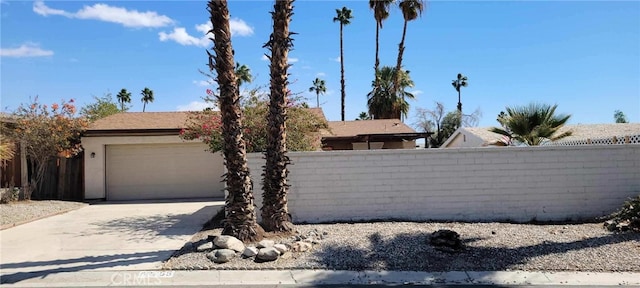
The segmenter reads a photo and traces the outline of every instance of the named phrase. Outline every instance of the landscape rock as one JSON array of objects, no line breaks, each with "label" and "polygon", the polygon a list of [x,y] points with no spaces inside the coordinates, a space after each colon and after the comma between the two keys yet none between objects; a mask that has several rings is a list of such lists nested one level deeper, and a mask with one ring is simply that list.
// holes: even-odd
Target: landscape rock
[{"label": "landscape rock", "polygon": [[295,252],[304,252],[309,250],[313,247],[312,246],[310,243],[301,241],[298,241],[291,244],[291,250]]},{"label": "landscape rock", "polygon": [[275,243],[273,240],[269,240],[265,239],[266,240],[263,240],[258,243],[257,244],[257,248],[265,248],[272,247],[276,244]]},{"label": "landscape rock", "polygon": [[443,229],[444,230],[439,230],[433,233],[430,237],[429,242],[433,246],[438,250],[446,252],[456,252],[462,249],[463,247],[462,243],[460,239],[460,235],[455,231]]},{"label": "landscape rock", "polygon": [[280,254],[282,254],[288,251],[289,250],[287,246],[283,244],[276,244],[272,246],[276,249],[277,249]]},{"label": "landscape rock", "polygon": [[236,238],[232,236],[222,235],[223,236],[218,236],[213,239],[213,244],[217,247],[223,249],[229,249],[233,250],[237,252],[242,252],[245,250],[245,246],[243,242]]},{"label": "landscape rock", "polygon": [[206,242],[197,246],[196,249],[197,252],[201,252],[213,249],[214,246],[213,243],[208,241],[209,242]]},{"label": "landscape rock", "polygon": [[248,258],[253,257],[257,255],[259,251],[259,249],[255,247],[253,247],[249,246],[251,247],[246,247],[242,255]]},{"label": "landscape rock", "polygon": [[236,256],[236,252],[234,250],[228,249],[218,249],[211,252],[206,255],[210,260],[216,263],[225,263],[229,261]]},{"label": "landscape rock", "polygon": [[280,255],[280,252],[274,247],[270,247],[266,248],[261,248],[256,256],[257,259],[264,261],[273,261],[277,260]]}]

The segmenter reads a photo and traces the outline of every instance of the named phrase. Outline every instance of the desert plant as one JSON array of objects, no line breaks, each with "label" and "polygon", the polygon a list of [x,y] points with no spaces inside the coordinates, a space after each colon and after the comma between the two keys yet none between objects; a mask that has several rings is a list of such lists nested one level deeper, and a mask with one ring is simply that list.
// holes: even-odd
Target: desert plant
[{"label": "desert plant", "polygon": [[640,194],[636,198],[631,198],[623,204],[623,206],[617,211],[611,214],[606,218],[610,219],[604,223],[605,228],[610,231],[626,231],[630,230],[633,231],[640,232]]}]

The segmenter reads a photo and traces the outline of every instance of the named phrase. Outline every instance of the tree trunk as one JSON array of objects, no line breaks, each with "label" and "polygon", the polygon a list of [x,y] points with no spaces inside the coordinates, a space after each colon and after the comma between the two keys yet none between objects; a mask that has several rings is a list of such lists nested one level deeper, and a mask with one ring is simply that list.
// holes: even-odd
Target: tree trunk
[{"label": "tree trunk", "polygon": [[317,100],[317,104],[316,108],[319,108],[319,94],[320,93],[316,92]]},{"label": "tree trunk", "polygon": [[457,89],[458,95],[458,101],[457,108],[460,113],[460,115],[462,115],[462,111],[461,94],[460,88],[458,85]]},{"label": "tree trunk", "polygon": [[[408,21],[406,20],[405,19],[403,27],[403,31],[401,39],[401,41],[399,44],[399,49],[396,68],[394,74],[393,78],[394,77],[393,81],[394,81],[393,89],[392,93],[396,95],[398,88],[400,84],[400,79],[399,79],[401,68],[402,70],[402,65],[403,53],[405,48],[404,45],[406,33],[407,25]],[[401,110],[400,113],[400,117],[399,117],[402,121],[403,123],[403,116]],[[402,96],[402,101],[404,102],[405,100],[404,93]]]},{"label": "tree trunk", "polygon": [[286,141],[286,130],[288,82],[288,52],[293,43],[290,37],[289,24],[293,9],[293,0],[276,0],[272,14],[273,22],[273,32],[266,46],[270,49],[272,54],[270,68],[271,77],[270,88],[270,99],[268,119],[267,145],[265,154],[266,162],[263,177],[263,196],[262,219],[264,228],[268,231],[283,232],[291,232],[294,228],[287,207],[287,197],[288,190],[287,177],[289,172],[287,166],[290,162],[287,152]]},{"label": "tree trunk", "polygon": [[225,207],[226,217],[224,223],[223,234],[233,236],[245,242],[259,241],[263,236],[263,230],[257,223],[256,219],[250,174],[246,161],[246,146],[243,138],[241,118],[242,114],[239,104],[239,98],[236,79],[229,21],[229,13],[226,0],[212,0],[208,4],[212,26],[215,57],[208,52],[209,58],[209,67],[211,71],[216,70],[220,94],[219,100],[222,123],[222,133],[224,138],[223,151],[227,172],[224,176],[228,193]]},{"label": "tree trunk", "polygon": [[345,121],[345,102],[346,94],[345,89],[344,68],[343,46],[343,25],[341,22],[340,27],[340,48],[341,70],[341,117],[342,121]]},{"label": "tree trunk", "polygon": [[375,55],[374,74],[374,88],[375,90],[378,86],[379,82],[378,78],[379,60],[379,32],[380,28],[378,23],[376,21],[376,31],[375,50]]}]

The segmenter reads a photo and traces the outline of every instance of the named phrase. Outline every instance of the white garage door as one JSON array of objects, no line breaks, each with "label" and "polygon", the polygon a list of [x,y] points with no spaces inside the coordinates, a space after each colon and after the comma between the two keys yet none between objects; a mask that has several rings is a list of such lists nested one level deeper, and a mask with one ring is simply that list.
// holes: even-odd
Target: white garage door
[{"label": "white garage door", "polygon": [[221,176],[224,172],[222,158],[219,153],[214,154],[204,151],[207,147],[202,143],[184,144],[113,145],[106,146],[106,192],[107,200],[169,199],[180,198],[224,197],[223,185]]}]

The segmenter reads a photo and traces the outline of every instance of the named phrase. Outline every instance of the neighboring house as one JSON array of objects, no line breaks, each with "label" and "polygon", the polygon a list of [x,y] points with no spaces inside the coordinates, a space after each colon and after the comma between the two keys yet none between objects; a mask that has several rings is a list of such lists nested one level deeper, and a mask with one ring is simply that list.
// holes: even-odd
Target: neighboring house
[{"label": "neighboring house", "polygon": [[[640,123],[614,123],[610,124],[590,124],[566,125],[559,130],[559,134],[568,131],[572,131],[572,135],[564,138],[552,143],[546,145],[577,145],[600,144],[621,144],[626,142],[631,143],[640,143]],[[492,127],[461,127],[454,132],[443,144],[441,148],[477,147],[490,146],[503,139],[504,136],[488,130]]]},{"label": "neighboring house", "polygon": [[[14,142],[14,147],[15,151],[12,159],[0,159],[0,165],[1,169],[0,178],[0,187],[4,188],[11,187],[21,187],[28,184],[28,177],[27,158],[20,144]],[[16,124],[16,120],[12,115],[4,113],[0,113],[0,128],[2,133],[0,133],[0,142],[5,143],[11,140],[5,137],[4,132],[7,129],[13,129]]]},{"label": "neighboring house", "polygon": [[328,121],[329,130],[322,133],[322,138],[323,150],[356,150],[379,149],[416,149],[416,139],[425,138],[432,133],[419,133],[397,119],[380,119],[378,120],[333,121]]},{"label": "neighboring house", "polygon": [[224,197],[224,183],[220,181],[224,171],[223,161],[220,153],[211,153],[205,150],[209,147],[200,141],[183,141],[178,134],[184,126],[189,112],[153,112],[137,113],[131,112],[112,115],[92,123],[82,137],[82,143],[85,153],[85,199],[125,200],[217,197]]}]

